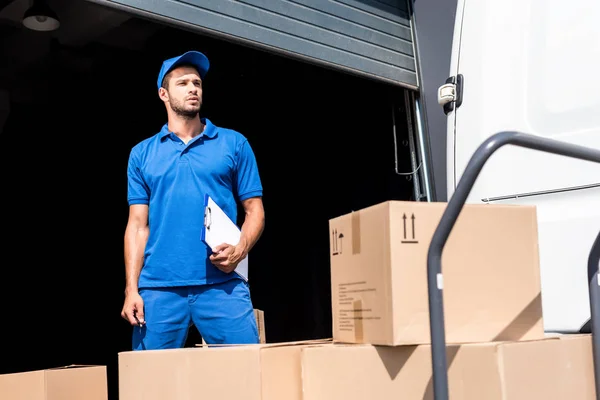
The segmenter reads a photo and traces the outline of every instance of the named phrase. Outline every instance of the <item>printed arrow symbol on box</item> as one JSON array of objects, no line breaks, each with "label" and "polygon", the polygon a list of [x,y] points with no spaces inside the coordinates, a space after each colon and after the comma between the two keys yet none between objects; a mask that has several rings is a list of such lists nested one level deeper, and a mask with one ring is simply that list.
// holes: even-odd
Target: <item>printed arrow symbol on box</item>
[{"label": "printed arrow symbol on box", "polygon": [[332,254],[336,255],[338,254],[337,247],[337,228],[336,228],[332,230],[333,252],[335,252]]}]

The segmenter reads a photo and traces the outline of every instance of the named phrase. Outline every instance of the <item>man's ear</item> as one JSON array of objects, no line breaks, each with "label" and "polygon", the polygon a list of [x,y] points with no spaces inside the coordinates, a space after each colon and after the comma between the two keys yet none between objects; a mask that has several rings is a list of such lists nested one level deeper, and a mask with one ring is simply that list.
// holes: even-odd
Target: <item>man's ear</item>
[{"label": "man's ear", "polygon": [[158,91],[159,98],[163,101],[168,101],[169,99],[168,93],[166,89],[162,87],[160,87]]}]

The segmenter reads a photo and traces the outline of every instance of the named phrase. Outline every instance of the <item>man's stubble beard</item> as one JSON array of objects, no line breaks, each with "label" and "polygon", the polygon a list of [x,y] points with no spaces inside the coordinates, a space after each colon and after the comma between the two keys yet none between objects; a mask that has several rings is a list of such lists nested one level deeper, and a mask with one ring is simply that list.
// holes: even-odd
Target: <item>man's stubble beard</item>
[{"label": "man's stubble beard", "polygon": [[197,107],[195,107],[186,109],[180,102],[171,100],[170,102],[171,108],[175,114],[185,119],[194,119],[198,114],[202,105],[202,101],[200,99]]}]

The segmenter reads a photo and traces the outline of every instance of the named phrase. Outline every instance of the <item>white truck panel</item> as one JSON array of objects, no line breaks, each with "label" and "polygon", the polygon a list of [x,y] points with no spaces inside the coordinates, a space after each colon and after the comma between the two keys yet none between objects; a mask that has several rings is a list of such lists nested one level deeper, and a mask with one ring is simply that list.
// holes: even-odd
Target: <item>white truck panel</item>
[{"label": "white truck panel", "polygon": [[[460,0],[455,28],[451,73],[464,75],[463,104],[448,116],[448,196],[452,195],[456,183],[476,148],[491,135],[506,130],[523,132],[600,149],[600,23],[600,2],[593,0],[574,0],[568,3],[557,0],[522,0],[482,1]],[[498,150],[486,164],[467,201],[478,204],[487,199],[506,204],[534,204],[538,207],[543,306],[546,331],[578,331],[590,316],[587,282],[587,259],[592,244],[600,228],[600,164],[593,163],[509,145]],[[588,189],[561,191],[583,186]]]}]

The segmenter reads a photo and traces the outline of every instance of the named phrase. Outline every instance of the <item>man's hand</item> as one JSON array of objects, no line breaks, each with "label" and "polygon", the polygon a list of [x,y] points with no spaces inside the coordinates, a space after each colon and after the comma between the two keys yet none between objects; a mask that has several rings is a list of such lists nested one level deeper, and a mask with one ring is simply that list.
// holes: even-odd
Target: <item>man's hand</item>
[{"label": "man's hand", "polygon": [[140,295],[136,291],[126,295],[124,305],[122,309],[121,316],[133,326],[137,326],[142,327],[146,322],[144,316],[144,305],[143,300]]},{"label": "man's hand", "polygon": [[243,251],[243,246],[237,245],[239,246],[228,245],[230,244],[223,243],[215,248],[213,254],[211,254],[210,259],[211,262],[224,273],[230,273],[234,271],[237,266],[246,256]]}]

